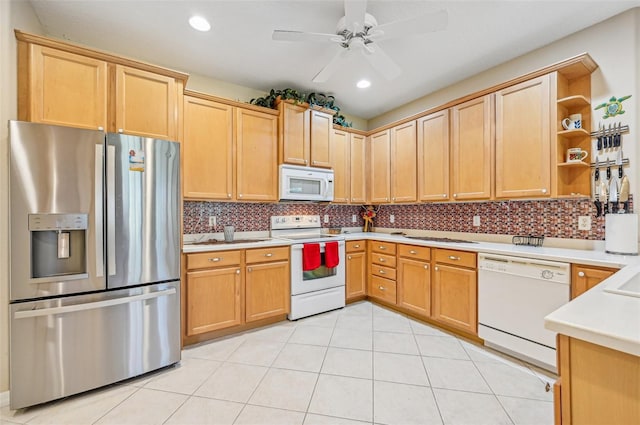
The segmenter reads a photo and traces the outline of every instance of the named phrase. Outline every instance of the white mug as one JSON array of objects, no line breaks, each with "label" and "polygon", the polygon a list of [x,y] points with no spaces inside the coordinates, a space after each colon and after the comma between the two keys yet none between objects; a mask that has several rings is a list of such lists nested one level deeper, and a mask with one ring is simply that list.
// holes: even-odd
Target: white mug
[{"label": "white mug", "polygon": [[579,148],[569,148],[567,151],[567,162],[581,162],[588,156],[588,152]]},{"label": "white mug", "polygon": [[234,238],[234,232],[235,230],[234,226],[224,226],[223,230],[224,238],[225,242],[233,242]]},{"label": "white mug", "polygon": [[568,118],[564,118],[562,121],[562,125],[566,130],[583,128],[581,124],[582,120],[582,115],[578,113],[579,114],[571,114]]}]

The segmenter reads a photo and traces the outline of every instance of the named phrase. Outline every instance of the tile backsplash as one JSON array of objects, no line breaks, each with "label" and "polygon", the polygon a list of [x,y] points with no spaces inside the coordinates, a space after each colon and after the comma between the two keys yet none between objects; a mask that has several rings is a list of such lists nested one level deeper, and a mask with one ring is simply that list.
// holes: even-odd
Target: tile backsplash
[{"label": "tile backsplash", "polygon": [[[560,200],[497,201],[457,203],[434,203],[403,205],[382,205],[374,221],[375,227],[511,235],[542,235],[546,237],[576,239],[604,240],[604,217],[596,218],[593,202],[587,199],[564,199]],[[316,214],[329,216],[329,223],[323,223],[323,227],[355,227],[364,225],[361,217],[362,207],[358,205],[338,205],[295,203],[233,203],[184,201],[184,234],[220,232],[224,225],[234,225],[237,231],[269,231],[269,218],[274,215]],[[591,229],[587,231],[578,230],[577,218],[581,215],[591,216]],[[217,227],[208,228],[208,216],[217,216]],[[473,216],[480,216],[480,227],[473,226]],[[352,224],[352,217],[355,213],[358,222]],[[390,215],[394,215],[394,224],[390,220]],[[633,210],[631,199],[629,208]]]}]

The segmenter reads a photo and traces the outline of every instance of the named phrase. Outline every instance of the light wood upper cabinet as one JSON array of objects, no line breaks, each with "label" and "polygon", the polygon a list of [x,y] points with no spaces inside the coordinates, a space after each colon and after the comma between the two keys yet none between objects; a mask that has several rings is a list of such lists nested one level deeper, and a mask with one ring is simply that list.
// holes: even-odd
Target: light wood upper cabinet
[{"label": "light wood upper cabinet", "polygon": [[350,138],[350,202],[356,204],[364,204],[366,201],[366,183],[367,179],[366,168],[366,137],[355,133],[351,133]]},{"label": "light wood upper cabinet", "polygon": [[491,94],[451,107],[452,130],[451,149],[451,159],[452,197],[456,200],[481,199],[489,199],[491,195],[493,162],[493,132],[492,128],[493,118],[492,106],[493,102],[493,95]]},{"label": "light wood upper cabinet", "polygon": [[507,198],[551,196],[551,154],[550,95],[549,76],[545,75],[499,91],[495,94],[496,110],[496,150],[495,177],[497,198]]},{"label": "light wood upper cabinet", "polygon": [[242,324],[242,301],[241,293],[242,281],[239,267],[226,267],[187,273],[186,287],[187,293],[186,335],[191,336]]},{"label": "light wood upper cabinet", "polygon": [[370,159],[369,163],[370,169],[369,178],[370,186],[368,203],[385,203],[390,201],[390,143],[390,130],[383,131],[370,136]]},{"label": "light wood upper cabinet", "polygon": [[278,103],[279,117],[279,162],[304,166],[309,165],[310,151],[310,118],[306,104],[302,105],[282,101]]},{"label": "light wood upper cabinet", "polygon": [[231,200],[233,195],[233,106],[189,96],[184,96],[184,103],[183,168],[183,197],[194,199],[226,199]]},{"label": "light wood upper cabinet", "polygon": [[48,124],[70,126],[91,129],[107,129],[107,62],[38,45],[19,43],[19,60],[20,74],[19,119],[22,120]]},{"label": "light wood upper cabinet", "polygon": [[112,131],[128,134],[138,135],[168,140],[177,140],[177,108],[178,92],[174,78],[145,71],[121,65],[115,65],[115,103],[116,107],[115,118],[115,125]]},{"label": "light wood upper cabinet", "polygon": [[236,108],[236,123],[235,127],[236,147],[236,194],[238,200],[273,201],[278,199],[277,133],[277,116],[251,110]]},{"label": "light wood upper cabinet", "polygon": [[574,298],[578,296],[597,285],[618,271],[617,269],[595,267],[576,264],[571,264],[571,297]]},{"label": "light wood upper cabinet", "polygon": [[333,131],[331,152],[332,160],[332,167],[334,171],[334,203],[348,203],[350,199],[350,135],[346,131],[335,129]]},{"label": "light wood upper cabinet", "polygon": [[311,166],[318,167],[331,168],[331,138],[333,134],[333,115],[315,110],[310,110],[310,133],[311,155]]},{"label": "light wood upper cabinet", "polygon": [[444,201],[449,200],[449,110],[444,110],[426,116],[417,120],[418,175],[418,201]]},{"label": "light wood upper cabinet", "polygon": [[413,202],[417,201],[417,166],[416,121],[413,121],[391,128],[390,133],[390,189],[391,199],[392,203]]}]

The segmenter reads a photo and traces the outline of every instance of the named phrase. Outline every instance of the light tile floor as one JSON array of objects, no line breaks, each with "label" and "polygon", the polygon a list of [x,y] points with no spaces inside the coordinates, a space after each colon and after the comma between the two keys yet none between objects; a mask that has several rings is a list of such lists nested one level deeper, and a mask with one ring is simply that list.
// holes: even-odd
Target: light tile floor
[{"label": "light tile floor", "polygon": [[553,375],[514,359],[465,341],[435,328],[367,302],[360,302],[339,310],[293,322],[286,322],[185,349],[179,365],[108,387],[22,411],[11,411],[6,407],[0,410],[1,423],[42,424],[337,424],[515,424],[553,424],[553,393],[544,391],[546,384],[556,380]]}]

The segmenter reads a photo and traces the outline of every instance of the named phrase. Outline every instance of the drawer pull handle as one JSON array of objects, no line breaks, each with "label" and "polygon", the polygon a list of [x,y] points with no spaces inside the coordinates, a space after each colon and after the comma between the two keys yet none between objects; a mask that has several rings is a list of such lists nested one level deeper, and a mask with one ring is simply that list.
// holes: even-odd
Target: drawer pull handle
[{"label": "drawer pull handle", "polygon": [[271,257],[274,255],[271,253],[267,253],[263,255],[266,257]]},{"label": "drawer pull handle", "polygon": [[380,263],[381,262],[385,262],[385,259],[383,258],[379,258]]},{"label": "drawer pull handle", "polygon": [[417,254],[417,251],[413,250],[412,249],[409,253],[414,255]]},{"label": "drawer pull handle", "polygon": [[384,270],[379,270],[380,275],[381,274],[385,274]]},{"label": "drawer pull handle", "polygon": [[208,258],[208,261],[211,262],[218,262],[222,260],[222,257],[216,257],[214,258]]},{"label": "drawer pull handle", "polygon": [[385,289],[385,287],[381,286],[380,285],[378,289],[382,291],[386,290]]},{"label": "drawer pull handle", "polygon": [[384,250],[387,248],[383,246],[379,246],[379,249]]},{"label": "drawer pull handle", "polygon": [[459,261],[460,259],[460,257],[458,256],[450,256],[448,257],[450,260]]},{"label": "drawer pull handle", "polygon": [[358,244],[354,245],[354,248],[360,248],[360,246],[361,245]]},{"label": "drawer pull handle", "polygon": [[585,273],[581,271],[581,272],[578,273],[579,278],[580,277],[584,277],[585,275]]}]

